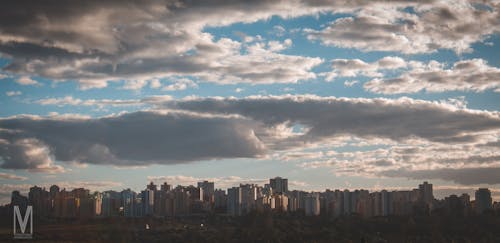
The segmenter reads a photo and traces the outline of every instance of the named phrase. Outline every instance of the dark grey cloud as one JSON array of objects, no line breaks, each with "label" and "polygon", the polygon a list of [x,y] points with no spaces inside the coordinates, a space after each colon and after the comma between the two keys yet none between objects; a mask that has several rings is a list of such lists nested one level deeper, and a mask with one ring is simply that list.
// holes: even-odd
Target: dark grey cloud
[{"label": "dark grey cloud", "polygon": [[268,96],[266,97],[252,97],[240,99],[230,98],[211,98],[189,99],[178,101],[168,101],[164,104],[168,107],[200,112],[204,112],[224,114],[238,114],[263,123],[267,126],[276,126],[282,124],[289,126],[299,125],[305,127],[305,133],[295,138],[301,141],[315,141],[341,135],[352,135],[362,137],[377,137],[393,139],[397,141],[416,137],[436,142],[449,143],[473,142],[476,138],[476,133],[500,128],[500,119],[496,113],[475,111],[463,109],[458,110],[448,106],[431,102],[406,98],[402,98],[394,100],[388,99],[325,98],[314,96]]},{"label": "dark grey cloud", "polygon": [[1,167],[8,169],[16,169],[49,170],[54,169],[54,160],[61,161],[100,164],[128,165],[167,164],[213,159],[245,157],[258,157],[264,153],[265,149],[253,133],[254,122],[245,119],[234,117],[211,116],[174,112],[163,112],[144,111],[94,119],[76,118],[56,118],[22,117],[0,119],[0,154],[2,162]]},{"label": "dark grey cloud", "polygon": [[[301,148],[305,146],[323,143],[350,136],[365,139],[385,139],[407,142],[417,139],[443,145],[485,143],[484,134],[493,134],[500,129],[500,120],[498,113],[455,108],[449,105],[407,98],[393,99],[364,99],[305,96],[258,96],[238,99],[234,98],[188,98],[174,101],[169,97],[154,97],[133,102],[153,105],[157,110],[166,108],[171,110],[142,111],[98,118],[81,118],[69,116],[38,117],[34,116],[20,116],[0,119],[0,154],[3,168],[36,170],[41,171],[60,171],[64,169],[54,161],[120,165],[124,166],[181,163],[203,160],[246,157],[251,158],[264,156],[276,151]],[[472,155],[470,163],[492,164],[491,159]],[[90,103],[100,102],[69,99],[63,102]],[[109,99],[108,104],[130,104],[126,101],[115,102]],[[461,163],[457,160],[450,160],[445,163]],[[409,156],[406,149],[403,156]],[[59,100],[55,99],[54,103],[59,104]],[[385,164],[374,164],[379,167]]]},{"label": "dark grey cloud", "polygon": [[386,171],[381,172],[380,175],[390,177],[396,177],[409,178],[418,180],[427,179],[439,179],[443,180],[452,181],[458,184],[466,185],[485,184],[500,184],[500,167],[489,167],[487,168],[469,168],[451,169],[453,168],[445,169],[419,170],[408,170],[402,169],[398,170]]}]

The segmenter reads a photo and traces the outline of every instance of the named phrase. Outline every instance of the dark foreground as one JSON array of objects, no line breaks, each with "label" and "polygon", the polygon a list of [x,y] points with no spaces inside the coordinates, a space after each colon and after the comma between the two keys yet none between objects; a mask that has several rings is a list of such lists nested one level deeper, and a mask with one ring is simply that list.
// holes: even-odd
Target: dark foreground
[{"label": "dark foreground", "polygon": [[[500,242],[500,216],[495,214],[464,217],[449,217],[437,216],[389,217],[365,219],[355,216],[334,219],[326,217],[305,217],[263,214],[254,214],[243,217],[237,218],[218,216],[203,216],[178,219],[141,218],[133,219],[117,218],[79,220],[49,221],[35,220],[34,240],[38,242],[191,242],[457,242]],[[3,219],[0,231],[0,242],[24,242],[27,240],[12,240],[12,222]],[[146,229],[146,224],[150,225],[150,229]]]}]

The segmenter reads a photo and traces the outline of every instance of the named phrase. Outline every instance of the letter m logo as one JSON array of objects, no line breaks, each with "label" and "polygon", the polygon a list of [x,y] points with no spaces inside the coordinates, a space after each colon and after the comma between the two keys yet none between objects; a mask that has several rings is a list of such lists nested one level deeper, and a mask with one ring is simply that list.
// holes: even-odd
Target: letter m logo
[{"label": "letter m logo", "polygon": [[[19,239],[30,239],[32,238],[33,230],[33,211],[32,206],[27,206],[26,212],[23,219],[20,211],[19,206],[15,205],[14,207],[13,224],[13,228],[14,238]],[[30,221],[30,233],[25,233],[28,220]],[[17,222],[19,223],[20,229],[21,234],[17,232]]]}]

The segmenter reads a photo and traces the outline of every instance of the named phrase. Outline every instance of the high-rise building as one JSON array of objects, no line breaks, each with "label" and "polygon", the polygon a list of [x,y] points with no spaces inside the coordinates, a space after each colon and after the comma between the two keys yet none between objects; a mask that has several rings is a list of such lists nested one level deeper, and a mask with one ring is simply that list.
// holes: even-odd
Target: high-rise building
[{"label": "high-rise building", "polygon": [[288,198],[286,195],[280,194],[275,194],[274,196],[273,194],[274,204],[274,208],[276,211],[285,212],[288,210]]},{"label": "high-rise building", "polygon": [[148,184],[148,188],[147,189],[142,191],[141,194],[144,215],[148,216],[152,216],[154,213],[154,199],[155,191],[150,189],[151,188]]},{"label": "high-rise building", "polygon": [[203,196],[202,197],[203,201],[213,203],[214,199],[214,190],[215,192],[214,182],[204,181],[200,182],[198,182],[198,188],[201,188],[203,192]]},{"label": "high-rise building", "polygon": [[420,196],[420,200],[425,203],[431,208],[434,199],[433,192],[433,186],[426,181],[424,183],[419,185]]},{"label": "high-rise building", "polygon": [[60,190],[58,186],[56,185],[52,185],[49,190],[50,195],[51,197],[55,197],[57,193],[59,193]]},{"label": "high-rise building", "polygon": [[136,193],[134,192],[130,189],[126,189],[121,192],[122,205],[123,209],[123,215],[126,217],[134,217],[135,215],[134,204],[136,196]]},{"label": "high-rise building", "polygon": [[320,213],[320,203],[319,194],[317,193],[311,193],[305,197],[305,215],[308,216],[312,216],[319,215]]},{"label": "high-rise building", "polygon": [[189,187],[185,187],[179,186],[172,191],[174,191],[173,202],[173,215],[175,216],[182,215],[186,215],[190,213],[191,205],[191,201],[193,201],[192,195],[191,195],[189,191]]},{"label": "high-rise building", "polygon": [[137,217],[143,217],[143,207],[142,198],[140,197],[136,197],[133,204],[133,208],[134,216]]},{"label": "high-rise building", "polygon": [[396,215],[407,215],[411,213],[412,207],[413,206],[411,200],[411,191],[394,191],[392,192],[391,193],[391,209],[393,214]]},{"label": "high-rise building", "polygon": [[242,195],[242,191],[240,187],[233,187],[228,189],[227,202],[227,213],[233,216],[237,216],[241,215],[241,209]]},{"label": "high-rise building", "polygon": [[216,212],[225,212],[227,209],[227,196],[225,190],[218,189],[214,191],[214,208]]},{"label": "high-rise building", "polygon": [[171,190],[172,190],[172,186],[168,184],[166,183],[168,182],[164,182],[160,187],[160,190],[163,191],[167,192]]},{"label": "high-rise building", "polygon": [[297,211],[299,209],[298,204],[298,198],[297,198],[293,196],[289,197],[288,198],[288,211],[293,212]]},{"label": "high-rise building", "polygon": [[275,177],[275,178],[270,179],[270,183],[269,183],[273,193],[287,193],[288,191],[288,179],[283,178],[279,177]]},{"label": "high-rise building", "polygon": [[490,190],[487,188],[479,188],[475,193],[475,209],[477,213],[481,213],[487,210],[492,208],[492,199]]},{"label": "high-rise building", "polygon": [[94,208],[94,213],[93,211],[94,216],[100,216],[102,213],[102,193],[98,192],[94,192],[94,194],[92,196],[94,205],[93,210]]},{"label": "high-rise building", "polygon": [[352,211],[351,210],[351,192],[349,190],[345,189],[343,192],[343,213],[346,215],[350,215]]},{"label": "high-rise building", "polygon": [[28,195],[29,203],[33,206],[33,210],[38,213],[34,216],[37,217],[43,217],[48,215],[50,211],[49,202],[50,204],[49,195],[49,191],[48,193],[45,189],[37,186],[33,186],[35,187],[31,187]]},{"label": "high-rise building", "polygon": [[261,193],[262,191],[262,196],[269,196],[273,194],[274,193],[272,188],[271,188],[270,184],[265,184],[264,187],[263,186]]},{"label": "high-rise building", "polygon": [[151,180],[150,184],[147,185],[146,189],[148,189],[152,191],[156,191],[157,189],[157,185],[155,185]]},{"label": "high-rise building", "polygon": [[373,202],[371,199],[369,191],[365,190],[359,190],[357,193],[356,213],[360,214],[360,215],[365,217],[369,217],[373,216]]},{"label": "high-rise building", "polygon": [[250,212],[251,210],[255,209],[255,201],[257,198],[257,186],[253,184],[240,184],[241,196],[241,212],[242,214],[246,214]]},{"label": "high-rise building", "polygon": [[21,195],[19,191],[13,191],[11,195],[11,205],[15,205],[19,206],[22,210],[26,208],[28,204],[28,198],[22,195]]},{"label": "high-rise building", "polygon": [[391,215],[390,198],[390,192],[386,191],[387,190],[383,190],[379,193],[381,193],[381,215],[384,216],[388,216],[390,213]]},{"label": "high-rise building", "polygon": [[102,193],[102,200],[101,213],[102,215],[107,217],[111,216],[115,216],[119,215],[119,209],[121,205],[121,196],[119,192],[113,191],[106,191]]}]

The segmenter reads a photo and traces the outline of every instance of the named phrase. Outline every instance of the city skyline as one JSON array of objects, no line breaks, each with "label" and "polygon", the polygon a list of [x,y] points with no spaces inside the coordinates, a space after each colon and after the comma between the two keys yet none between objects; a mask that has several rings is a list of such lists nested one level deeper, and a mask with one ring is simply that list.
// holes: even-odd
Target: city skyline
[{"label": "city skyline", "polygon": [[[248,181],[234,182],[237,184],[232,184],[225,187],[216,187],[217,184],[213,181],[204,180],[200,180],[195,183],[179,184],[170,184],[166,181],[162,181],[157,179],[149,181],[149,183],[145,184],[145,187],[141,189],[123,188],[119,190],[108,188],[102,188],[99,190],[86,189],[85,184],[79,186],[67,187],[54,184],[48,186],[42,185],[30,185],[28,190],[21,190],[20,194],[29,194],[29,188],[36,187],[45,190],[50,187],[57,186],[61,190],[69,191],[83,189],[87,190],[92,193],[97,192],[114,191],[118,192],[122,191],[140,191],[145,188],[148,189],[152,186],[157,189],[159,185],[162,191],[163,186],[168,185],[169,190],[178,187],[191,187],[204,188],[206,183],[211,184],[211,190],[221,190],[226,191],[232,188],[244,185],[252,185],[261,186],[261,185],[273,187],[272,181],[277,178],[281,179],[282,178],[286,181],[287,187],[286,191],[302,191],[308,193],[320,193],[325,191],[338,190],[342,191],[346,190],[350,191],[361,190],[365,190],[370,192],[391,191],[409,191],[416,188],[414,187],[400,187],[378,188],[375,189],[371,188],[351,188],[331,187],[327,187],[322,190],[313,190],[307,191],[292,187],[288,190],[288,178],[278,177],[256,181]],[[434,193],[439,186],[436,186],[430,183],[432,198],[434,199],[441,200],[452,195],[458,195],[461,191],[457,193],[444,194],[440,194],[436,197]],[[490,191],[493,202],[500,202],[500,201],[494,197],[494,191],[489,188],[485,188]],[[475,199],[475,193],[469,193],[465,192],[461,194],[469,194],[471,199]],[[419,185],[419,190],[423,190],[421,186],[429,182],[425,181]],[[483,188],[471,188],[471,192],[477,192],[477,190]],[[283,189],[274,192],[283,193]],[[11,197],[9,197],[9,202],[4,204],[10,203]],[[20,190],[12,190],[16,192]]]},{"label": "city skyline", "polygon": [[36,186],[31,187],[27,197],[17,191],[12,192],[9,208],[15,205],[24,208],[29,205],[34,207],[38,217],[44,218],[51,217],[57,218],[92,217],[149,217],[153,216],[174,217],[193,215],[218,214],[233,216],[242,216],[254,212],[263,212],[267,210],[279,213],[290,213],[294,214],[302,212],[306,216],[328,215],[335,217],[354,214],[364,217],[389,216],[407,216],[415,214],[432,215],[434,212],[467,216],[475,214],[481,214],[488,210],[500,210],[500,202],[492,201],[491,192],[488,188],[480,188],[475,191],[475,199],[471,201],[471,196],[465,193],[458,195],[449,195],[443,199],[435,199],[433,192],[433,185],[425,181],[417,187],[410,190],[390,190],[370,191],[362,189],[351,190],[345,189],[327,189],[321,192],[310,192],[288,189],[288,178],[277,177],[269,179],[267,184],[262,185],[254,184],[242,184],[223,190],[216,188],[214,182],[206,181],[199,181],[196,187],[192,185],[181,185],[173,186],[165,182],[158,186],[151,181],[143,190],[136,192],[128,188],[121,191],[106,190],[101,192],[97,191],[93,192],[84,188],[76,188],[72,190],[61,189],[58,185],[51,185],[49,190]]},{"label": "city skyline", "polygon": [[500,14],[500,4],[494,0],[368,1],[295,0],[287,1],[187,1],[181,0],[113,1],[79,0],[67,2],[41,1],[6,1],[0,9],[0,204],[8,203],[13,190],[26,193],[32,185],[49,186],[56,184],[69,189],[84,187],[93,190],[129,188],[139,192],[145,183],[165,181],[177,185],[193,184],[207,180],[225,189],[241,184],[260,184],[278,175],[290,179],[287,186],[306,191],[323,191],[328,188],[366,189],[376,191],[384,188],[409,190],[423,181],[433,184],[435,197],[441,199],[449,195],[467,193],[474,199],[476,188],[489,188],[494,200],[500,201],[500,61]]}]

